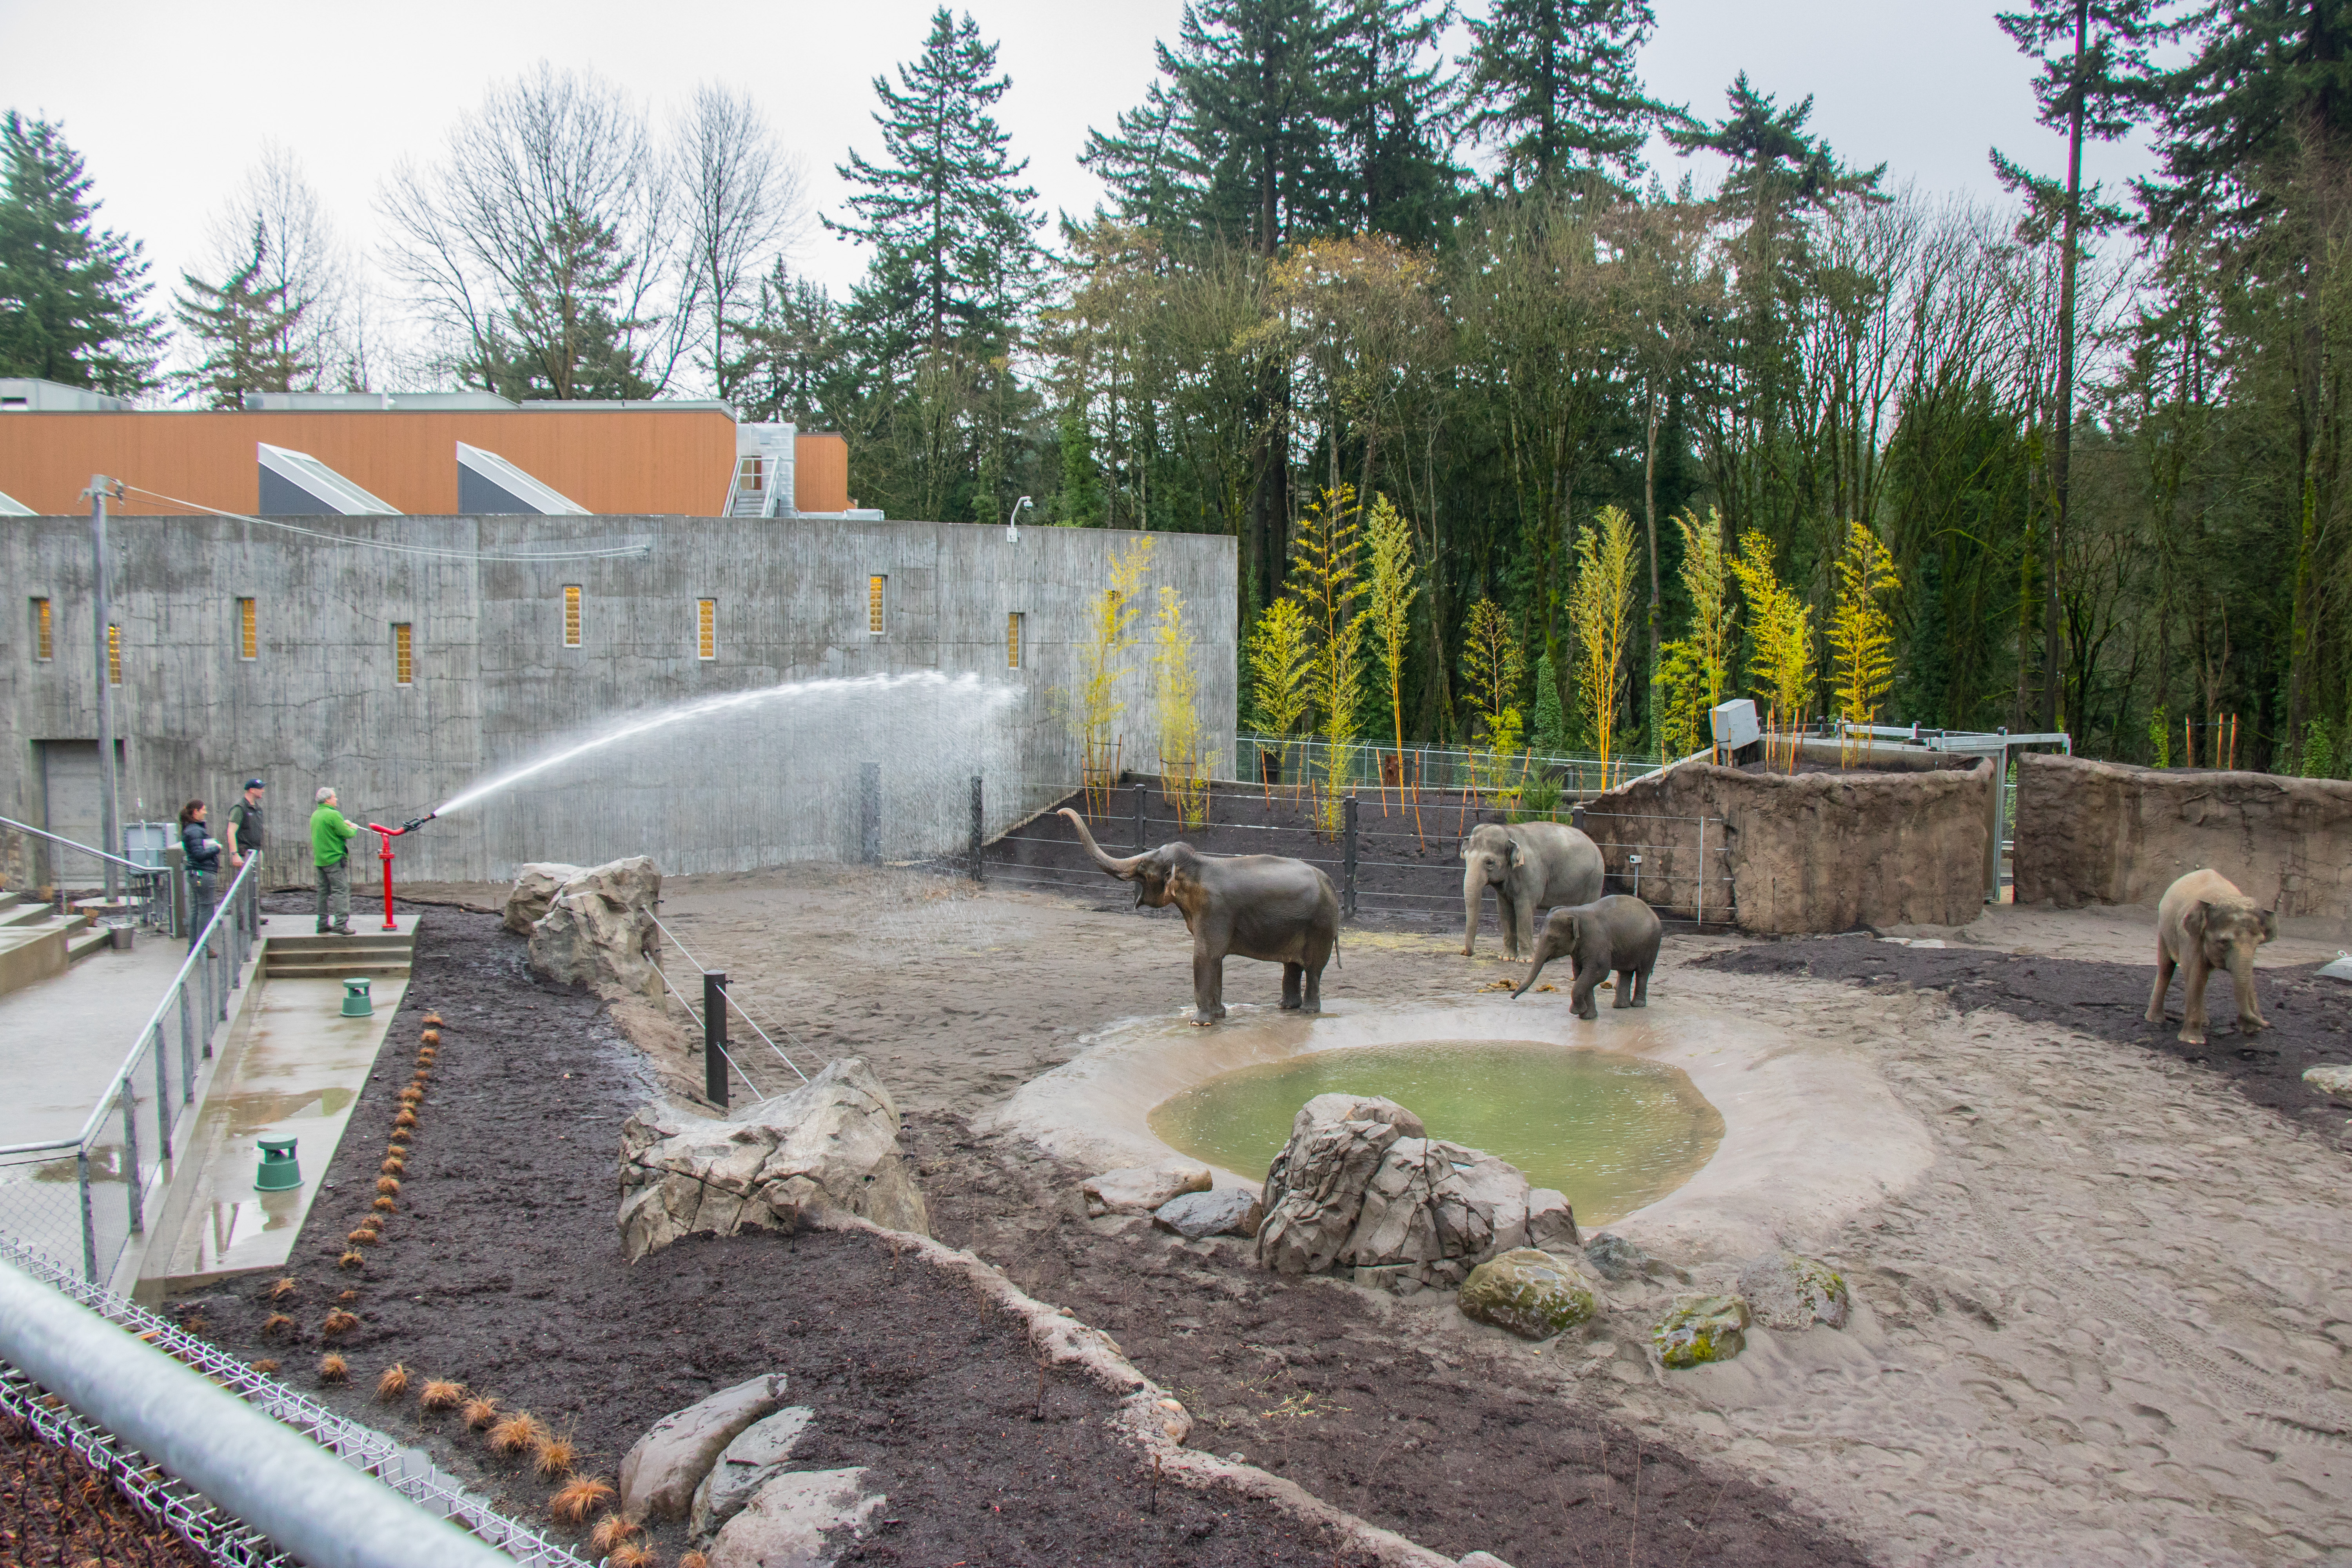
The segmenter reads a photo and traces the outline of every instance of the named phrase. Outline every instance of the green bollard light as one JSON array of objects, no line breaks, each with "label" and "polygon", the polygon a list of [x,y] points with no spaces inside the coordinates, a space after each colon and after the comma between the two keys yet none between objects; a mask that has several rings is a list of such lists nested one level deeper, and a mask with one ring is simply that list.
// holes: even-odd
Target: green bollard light
[{"label": "green bollard light", "polygon": [[371,1017],[373,1011],[370,994],[370,980],[365,977],[347,977],[343,982],[345,992],[341,1005],[341,1016],[348,1017]]},{"label": "green bollard light", "polygon": [[260,1139],[256,1141],[262,1152],[262,1160],[255,1180],[255,1189],[261,1191],[278,1191],[299,1188],[302,1180],[296,1154],[297,1140],[293,1138]]}]

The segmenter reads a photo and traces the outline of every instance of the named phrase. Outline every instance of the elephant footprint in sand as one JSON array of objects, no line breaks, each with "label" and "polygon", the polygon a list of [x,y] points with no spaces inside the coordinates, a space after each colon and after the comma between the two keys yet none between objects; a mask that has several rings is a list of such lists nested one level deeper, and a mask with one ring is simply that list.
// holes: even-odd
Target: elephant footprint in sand
[{"label": "elephant footprint in sand", "polygon": [[1138,906],[1179,908],[1193,938],[1194,1024],[1204,1026],[1226,1016],[1222,998],[1223,960],[1234,955],[1282,964],[1284,1009],[1320,1012],[1320,973],[1338,949],[1339,899],[1328,879],[1319,868],[1295,858],[1263,855],[1205,855],[1181,840],[1122,859],[1102,852],[1078,813],[1062,808],[1087,851],[1104,871],[1136,885]]}]

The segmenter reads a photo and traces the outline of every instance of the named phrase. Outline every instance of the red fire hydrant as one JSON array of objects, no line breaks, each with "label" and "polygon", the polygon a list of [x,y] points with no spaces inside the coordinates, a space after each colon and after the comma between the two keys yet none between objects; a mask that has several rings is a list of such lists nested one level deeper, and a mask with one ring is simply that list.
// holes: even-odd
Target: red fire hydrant
[{"label": "red fire hydrant", "polygon": [[394,837],[415,830],[434,818],[436,813],[429,813],[397,827],[390,827],[371,822],[366,825],[368,830],[379,834],[383,900],[383,932],[393,932],[397,929],[394,912],[392,868],[394,858],[391,841]]}]

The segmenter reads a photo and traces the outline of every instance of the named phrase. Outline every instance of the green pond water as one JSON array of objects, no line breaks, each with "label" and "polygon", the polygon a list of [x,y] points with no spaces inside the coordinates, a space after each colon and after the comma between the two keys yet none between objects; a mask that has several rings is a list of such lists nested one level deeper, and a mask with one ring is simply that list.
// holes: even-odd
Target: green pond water
[{"label": "green pond water", "polygon": [[1568,1196],[1580,1225],[1606,1224],[1674,1191],[1707,1163],[1723,1134],[1723,1120],[1678,1068],[1618,1054],[1528,1043],[1433,1041],[1318,1052],[1230,1072],[1166,1100],[1150,1111],[1149,1121],[1156,1135],[1183,1153],[1249,1175],[1262,1175],[1288,1138],[1293,1119],[1305,1100],[1328,1091],[1385,1097],[1417,1112],[1431,1136],[1484,1150],[1522,1169],[1533,1186],[1557,1188]]}]

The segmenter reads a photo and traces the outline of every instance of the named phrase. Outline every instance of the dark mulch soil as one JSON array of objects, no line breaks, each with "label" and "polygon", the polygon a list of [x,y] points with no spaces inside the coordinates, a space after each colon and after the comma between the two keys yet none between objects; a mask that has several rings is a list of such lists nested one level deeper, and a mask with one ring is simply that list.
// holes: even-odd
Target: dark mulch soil
[{"label": "dark mulch soil", "polygon": [[2305,1068],[2322,1062],[2352,1060],[2352,984],[2316,975],[2317,965],[2258,970],[2256,982],[2271,1028],[2248,1038],[2236,1033],[2234,997],[2226,973],[2208,984],[2208,1043],[2186,1046],[2178,1040],[2184,980],[2177,975],[2168,994],[2169,1018],[2160,1026],[2145,1020],[2154,966],[2009,954],[1969,947],[1917,948],[1856,934],[1759,942],[1693,960],[1694,963],[1742,973],[1795,975],[1942,990],[1962,1012],[1993,1008],[2028,1022],[2053,1024],[2193,1063],[2221,1077],[2247,1099],[2348,1146],[2345,1113],[2300,1079]]},{"label": "dark mulch soil", "polygon": [[[1108,1425],[1115,1398],[1073,1373],[1041,1377],[1022,1323],[979,1301],[962,1284],[861,1235],[690,1238],[633,1267],[624,1261],[614,1221],[616,1132],[623,1119],[650,1097],[637,1058],[591,996],[539,983],[523,968],[524,943],[486,916],[438,908],[421,923],[413,983],[294,1252],[293,1331],[268,1333],[268,1279],[179,1299],[174,1308],[236,1355],[279,1360],[291,1384],[412,1443],[524,1516],[541,1520],[551,1489],[520,1460],[495,1459],[456,1416],[421,1413],[415,1386],[394,1405],[372,1397],[377,1374],[397,1360],[421,1378],[457,1379],[576,1436],[583,1472],[614,1479],[625,1450],[661,1415],[760,1373],[784,1371],[790,1399],[819,1413],[800,1458],[812,1468],[867,1465],[889,1522],[845,1560],[880,1563],[1244,1565],[1339,1562],[1326,1533],[1262,1501],[1153,1485],[1134,1452]],[[395,1214],[361,1271],[338,1268],[346,1237],[367,1214],[426,1010],[443,1016],[438,1059],[414,1131]],[[330,1349],[348,1359],[351,1384],[321,1387],[315,1366]],[[328,1342],[320,1324],[339,1304],[359,1316],[359,1328]],[[665,1563],[685,1546],[683,1524],[654,1532]]]},{"label": "dark mulch soil", "polygon": [[[1273,1276],[1249,1264],[1246,1242],[1183,1243],[1136,1219],[1086,1220],[1076,1192],[1082,1175],[999,1137],[972,1138],[950,1120],[934,1119],[916,1130],[928,1204],[940,1238],[986,1256],[1028,1290],[1111,1332],[1135,1364],[1181,1399],[1195,1416],[1192,1447],[1242,1455],[1325,1500],[1452,1556],[1484,1549],[1521,1568],[1599,1564],[1864,1564],[1866,1553],[1794,1511],[1785,1498],[1601,1419],[1517,1341],[1402,1333],[1390,1314],[1452,1313],[1448,1304],[1388,1306],[1351,1286]],[[1582,1345],[1566,1339],[1547,1354],[1581,1360]]]},{"label": "dark mulch soil", "polygon": [[31,1568],[35,1565],[102,1563],[131,1568],[201,1568],[208,1560],[137,1507],[109,1480],[70,1450],[51,1445],[31,1427],[11,1416],[0,1415],[0,1568]]}]

